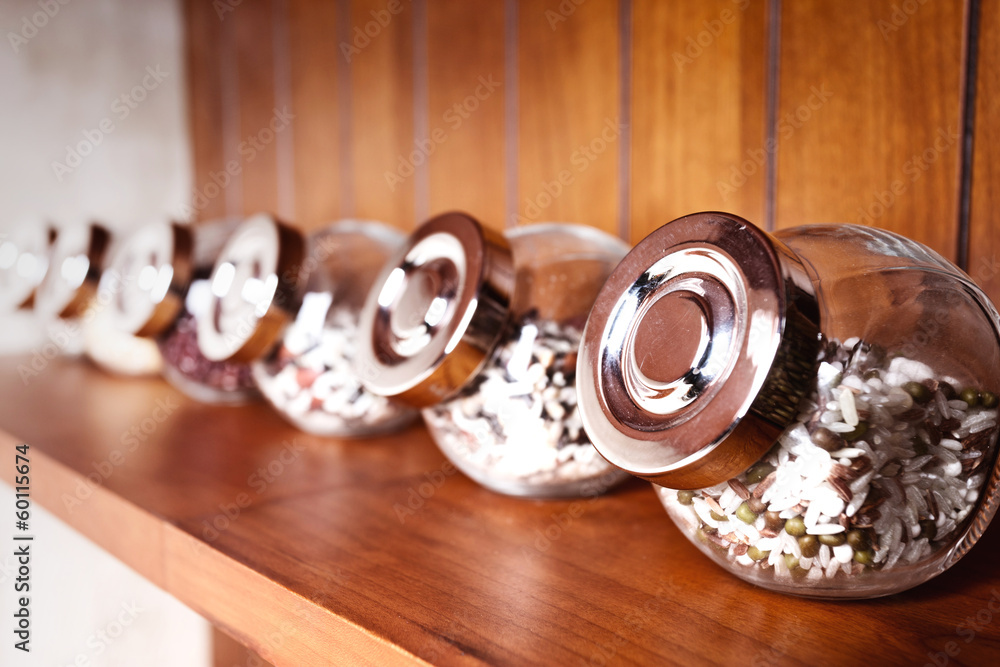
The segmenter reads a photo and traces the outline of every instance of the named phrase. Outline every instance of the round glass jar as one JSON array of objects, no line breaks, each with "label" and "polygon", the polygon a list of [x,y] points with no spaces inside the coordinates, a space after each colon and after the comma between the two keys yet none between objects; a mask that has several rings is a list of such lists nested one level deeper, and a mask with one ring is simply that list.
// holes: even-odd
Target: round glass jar
[{"label": "round glass jar", "polygon": [[499,235],[459,212],[433,218],[414,232],[398,255],[385,268],[377,288],[370,293],[362,316],[361,373],[366,386],[379,394],[396,397],[420,409],[434,441],[458,468],[481,485],[505,494],[538,497],[568,497],[601,493],[626,477],[601,458],[584,433],[577,408],[575,377],[577,348],[588,311],[607,275],[628,250],[622,241],[590,227],[561,224],[523,226]]},{"label": "round glass jar", "polygon": [[416,412],[396,402],[365,390],[354,370],[353,361],[356,355],[358,316],[370,288],[388,257],[398,249],[403,235],[377,222],[340,221],[307,236],[264,213],[248,218],[234,233],[219,255],[212,276],[212,317],[199,322],[199,345],[208,359],[235,360],[250,364],[253,379],[265,397],[286,419],[304,431],[327,436],[368,436],[397,430],[413,421]]},{"label": "round glass jar", "polygon": [[106,266],[114,241],[111,234],[101,225],[92,224],[87,226],[65,227],[55,235],[48,269],[36,293],[35,308],[41,318],[48,321],[49,339],[66,354],[84,353],[99,367],[114,374],[133,376],[156,374],[160,370],[162,361],[156,346],[151,342],[120,331],[111,326],[109,314],[124,283],[120,273]]},{"label": "round glass jar", "polygon": [[44,337],[44,329],[34,308],[35,294],[45,275],[49,262],[49,257],[56,234],[55,230],[43,224],[34,222],[24,222],[5,232],[0,233],[0,316],[6,324],[0,330],[0,352],[7,353],[28,349]]},{"label": "round glass jar", "polygon": [[1000,389],[1000,352],[997,311],[966,274],[926,247],[889,232],[854,225],[814,225],[765,233],[737,216],[702,212],[671,222],[641,241],[610,277],[587,323],[578,368],[583,420],[596,446],[614,465],[653,482],[671,518],[698,548],[737,576],[764,587],[798,595],[835,598],[867,598],[895,593],[926,581],[954,564],[979,538],[997,507],[997,393]]},{"label": "round glass jar", "polygon": [[163,359],[162,374],[168,382],[187,395],[201,402],[223,404],[241,403],[258,397],[247,365],[210,361],[202,355],[197,345],[197,321],[210,317],[211,293],[208,279],[214,262],[224,242],[239,221],[225,219],[191,225],[163,222],[150,223],[139,228],[118,248],[109,264],[109,270],[119,283],[107,319],[114,330],[137,336],[157,346]]}]

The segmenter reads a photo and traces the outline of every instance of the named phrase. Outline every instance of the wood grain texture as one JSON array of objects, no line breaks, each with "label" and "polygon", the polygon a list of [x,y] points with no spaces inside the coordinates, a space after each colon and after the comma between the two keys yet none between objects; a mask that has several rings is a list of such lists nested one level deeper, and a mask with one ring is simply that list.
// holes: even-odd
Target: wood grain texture
[{"label": "wood grain texture", "polygon": [[838,4],[809,0],[782,3],[777,180],[776,222],[778,227],[821,222],[854,222],[893,230],[925,243],[950,258],[955,258],[958,212],[964,17],[956,3],[908,3],[909,13],[890,0],[852,4],[850,11]]},{"label": "wood grain texture", "polygon": [[239,143],[237,152],[242,171],[242,212],[247,215],[262,211],[275,212],[278,206],[278,193],[276,132],[287,126],[276,121],[274,40],[272,2],[259,0],[240,4],[225,20],[235,22],[237,51],[236,59],[239,87]]},{"label": "wood grain texture", "polygon": [[338,63],[343,57],[337,42],[336,6],[333,2],[317,3],[310,0],[288,0],[289,14],[289,37],[292,85],[293,133],[295,183],[296,223],[305,230],[317,229],[346,214],[341,189],[342,152],[338,96]]},{"label": "wood grain texture", "polygon": [[[409,156],[415,149],[413,123],[413,8],[411,2],[376,0],[353,0],[350,4],[351,21],[347,35],[352,48],[349,69],[351,96],[351,156],[346,168],[353,170],[355,214],[358,218],[378,220],[403,229],[414,227],[414,180]],[[389,4],[399,9],[398,13],[389,12]]]},{"label": "wood grain texture", "polygon": [[[30,443],[37,501],[275,665],[380,664],[490,665],[664,664],[921,664],[949,659],[964,664],[994,664],[1000,651],[1000,628],[994,611],[1000,583],[994,555],[1000,544],[1000,533],[995,526],[958,566],[914,590],[877,601],[829,602],[783,596],[743,583],[709,561],[676,530],[647,484],[636,481],[609,495],[582,501],[530,501],[495,495],[450,469],[421,426],[395,436],[356,441],[317,438],[296,433],[262,406],[210,407],[190,402],[159,381],[115,379],[82,362],[55,361],[25,386],[16,371],[30,356],[0,358],[0,429]],[[145,437],[72,513],[60,501],[118,449],[135,426]],[[959,626],[978,614],[989,614],[969,642]],[[157,406],[172,408],[162,422],[150,417]],[[0,476],[10,481],[13,467],[0,465]],[[8,450],[18,440],[3,435],[0,445]]]},{"label": "wood grain texture", "polygon": [[618,235],[619,147],[621,139],[619,100],[619,3],[614,0],[593,0],[580,4],[555,0],[520,0],[518,7],[519,132],[518,143],[519,166],[518,205],[514,224],[544,221],[576,222],[596,227]]},{"label": "wood grain texture", "polygon": [[471,3],[461,0],[428,2],[428,73],[429,129],[434,151],[429,160],[429,206],[431,215],[452,210],[464,210],[495,230],[504,228],[505,192],[504,149],[504,102],[507,83],[504,73],[504,2]]},{"label": "wood grain texture", "polygon": [[213,628],[212,637],[212,660],[213,667],[272,667],[271,663],[267,662],[256,653],[217,628]]},{"label": "wood grain texture", "polygon": [[212,4],[193,0],[186,0],[184,5],[188,119],[191,137],[194,182],[189,204],[193,221],[217,218],[225,216],[225,196],[208,197],[204,188],[211,182],[211,173],[222,170],[226,161],[223,145],[223,102],[221,94],[221,25]]},{"label": "wood grain texture", "polygon": [[632,218],[630,232],[633,244],[670,220],[696,211],[719,210],[735,213],[764,226],[766,189],[764,164],[766,157],[765,94],[767,63],[767,3],[762,0],[720,0],[704,3],[666,3],[655,0],[635,0],[633,24],[634,46],[632,92],[633,135],[631,193]]},{"label": "wood grain texture", "polygon": [[1000,303],[1000,217],[997,212],[1000,208],[1000,99],[1000,52],[994,47],[1000,37],[1000,4],[986,1],[981,8],[977,92],[976,99],[970,223],[969,265],[968,272],[975,281],[986,290],[995,303]]}]

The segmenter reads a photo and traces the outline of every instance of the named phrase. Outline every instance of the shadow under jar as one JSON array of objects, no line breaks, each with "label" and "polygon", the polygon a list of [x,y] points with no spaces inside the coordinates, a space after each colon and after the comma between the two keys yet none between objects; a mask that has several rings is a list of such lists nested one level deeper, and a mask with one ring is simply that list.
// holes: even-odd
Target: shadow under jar
[{"label": "shadow under jar", "polygon": [[765,233],[737,216],[702,212],[670,222],[639,243],[608,280],[587,323],[578,368],[583,420],[599,451],[618,467],[653,482],[671,518],[698,548],[735,575],[766,588],[812,597],[865,598],[896,593],[928,580],[954,564],[978,540],[997,507],[997,395],[1000,372],[997,311],[963,272],[926,247],[887,231],[851,225],[814,225]]},{"label": "shadow under jar", "polygon": [[386,267],[377,287],[371,291],[362,317],[361,374],[369,389],[419,407],[434,440],[456,467],[483,486],[505,494],[538,497],[570,497],[600,494],[626,477],[601,458],[583,431],[577,407],[575,376],[577,346],[588,311],[606,277],[628,249],[623,242],[590,227],[563,224],[532,225],[513,229],[503,235],[489,230],[467,215],[451,212],[428,221],[412,234],[400,253]]},{"label": "shadow under jar", "polygon": [[108,314],[114,328],[155,342],[163,357],[163,377],[178,390],[200,402],[216,404],[238,404],[257,398],[258,394],[245,364],[209,361],[197,347],[197,322],[207,316],[212,296],[208,279],[214,261],[224,242],[239,221],[225,218],[191,225],[161,222],[144,225],[131,234],[113,256],[108,269],[122,285],[116,291]]},{"label": "shadow under jar", "polygon": [[198,334],[201,348],[208,358],[236,360],[250,364],[254,381],[263,394],[282,416],[303,431],[328,436],[369,436],[398,430],[416,419],[416,411],[364,389],[354,370],[359,313],[369,290],[386,260],[401,244],[403,235],[377,222],[340,221],[307,236],[263,213],[247,219],[234,233],[221,252],[212,275],[212,316],[200,323]]}]

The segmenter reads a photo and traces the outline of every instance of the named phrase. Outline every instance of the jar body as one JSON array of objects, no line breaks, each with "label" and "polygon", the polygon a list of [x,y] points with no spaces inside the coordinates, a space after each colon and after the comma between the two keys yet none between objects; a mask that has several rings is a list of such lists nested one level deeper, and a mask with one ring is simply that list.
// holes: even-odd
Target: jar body
[{"label": "jar body", "polygon": [[588,313],[605,279],[628,249],[622,242],[594,229],[575,225],[544,224],[521,227],[507,233],[514,260],[515,281],[509,319],[497,345],[479,372],[452,398],[423,409],[424,422],[440,448],[461,471],[485,487],[510,495],[538,497],[567,497],[600,494],[627,477],[605,461],[589,441],[578,412],[575,381],[577,348]]},{"label": "jar body", "polygon": [[253,379],[265,397],[283,417],[304,431],[326,436],[369,436],[395,431],[412,422],[417,416],[416,411],[364,389],[353,367],[357,351],[358,319],[367,294],[386,260],[402,243],[403,235],[379,223],[344,221],[309,236],[303,268],[307,275],[302,301],[292,320],[273,349],[251,364]]},{"label": "jar body", "polygon": [[705,489],[678,490],[657,486],[657,493],[674,521],[696,546],[728,570],[752,583],[793,594],[837,598],[875,597],[908,589],[946,570],[977,541],[997,506],[997,409],[1000,374],[997,313],[985,295],[962,272],[926,247],[890,233],[851,225],[818,225],[784,230],[773,235],[802,263],[811,281],[819,316],[820,340],[815,358],[808,362],[810,383],[794,417],[762,459],[737,476]]},{"label": "jar body", "polygon": [[213,361],[206,358],[197,345],[199,319],[211,317],[212,293],[210,278],[215,261],[225,242],[239,222],[233,218],[197,224],[188,231],[189,241],[185,244],[190,250],[182,261],[190,263],[190,278],[182,288],[182,306],[170,325],[154,335],[163,358],[163,378],[186,395],[200,402],[216,404],[239,404],[259,399],[259,393],[253,381],[249,364],[235,361]]}]

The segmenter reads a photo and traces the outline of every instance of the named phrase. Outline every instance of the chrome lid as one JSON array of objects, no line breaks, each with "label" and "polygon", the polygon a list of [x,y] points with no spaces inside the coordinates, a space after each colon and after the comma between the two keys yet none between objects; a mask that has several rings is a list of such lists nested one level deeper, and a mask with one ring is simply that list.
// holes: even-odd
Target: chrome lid
[{"label": "chrome lid", "polygon": [[96,293],[104,257],[111,238],[107,229],[97,224],[60,228],[51,251],[48,270],[36,293],[35,310],[46,316],[70,319],[79,317],[89,308]]},{"label": "chrome lid", "polygon": [[510,248],[505,238],[462,213],[447,213],[427,221],[410,236],[401,251],[388,262],[369,294],[360,318],[358,373],[368,390],[420,407],[436,404],[454,394],[481,369],[498,342],[509,315],[515,272]]},{"label": "chrome lid", "polygon": [[247,362],[263,355],[274,345],[284,328],[294,317],[300,290],[305,249],[305,239],[302,233],[264,213],[252,216],[239,225],[220,252],[209,281],[211,294],[206,316],[198,319],[198,346],[208,360]]},{"label": "chrome lid", "polygon": [[9,232],[0,234],[0,313],[12,312],[33,303],[33,298],[46,273],[52,244],[55,238],[55,232],[43,224],[33,222],[20,225]]},{"label": "chrome lid", "polygon": [[625,257],[606,282],[588,319],[578,359],[577,380],[581,414],[586,429],[598,451],[613,464],[637,476],[671,488],[701,488],[722,482],[745,470],[767,452],[782,428],[797,414],[797,405],[807,391],[818,346],[818,319],[810,283],[797,259],[778,241],[739,217],[720,213],[699,213],[675,220],[650,234]]},{"label": "chrome lid", "polygon": [[112,326],[119,331],[144,337],[155,336],[162,332],[175,321],[183,306],[183,299],[192,276],[192,259],[193,235],[190,226],[164,222],[156,222],[139,228],[124,241],[112,254],[103,273],[99,289],[101,295],[107,294],[109,306],[106,315]]}]

